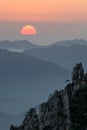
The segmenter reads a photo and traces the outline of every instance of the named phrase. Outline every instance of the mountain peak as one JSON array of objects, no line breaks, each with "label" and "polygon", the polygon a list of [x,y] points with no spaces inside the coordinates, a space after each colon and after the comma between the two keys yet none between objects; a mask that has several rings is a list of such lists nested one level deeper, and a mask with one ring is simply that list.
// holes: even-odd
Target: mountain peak
[{"label": "mountain peak", "polygon": [[[23,124],[18,127],[13,127],[15,126],[11,125],[10,130],[70,130],[72,127],[72,130],[79,129],[84,130],[82,129],[86,130],[87,126],[87,103],[86,99],[87,95],[87,74],[84,73],[84,69],[83,68],[82,63],[78,63],[73,69],[72,76],[72,82],[67,84],[64,90],[59,90],[61,91],[56,90],[52,95],[50,95],[47,101],[48,102],[41,103],[39,107],[39,111],[38,115],[35,108],[31,108],[27,113],[22,123]],[[80,118],[80,122],[79,120]]]}]

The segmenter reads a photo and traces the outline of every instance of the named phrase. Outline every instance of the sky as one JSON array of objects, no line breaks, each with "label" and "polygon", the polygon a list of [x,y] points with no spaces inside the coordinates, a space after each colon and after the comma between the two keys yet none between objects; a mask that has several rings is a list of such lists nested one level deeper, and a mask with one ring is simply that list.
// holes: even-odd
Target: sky
[{"label": "sky", "polygon": [[[83,39],[81,38],[87,39],[87,32],[86,28],[87,24],[87,0],[43,0],[45,1],[37,0],[0,0],[0,40],[21,40],[23,39],[28,40],[36,44],[50,44],[61,40],[72,39],[76,38]],[[35,27],[37,31],[37,35],[33,36],[22,36],[20,35],[20,31],[23,26],[28,25],[32,25]]]}]

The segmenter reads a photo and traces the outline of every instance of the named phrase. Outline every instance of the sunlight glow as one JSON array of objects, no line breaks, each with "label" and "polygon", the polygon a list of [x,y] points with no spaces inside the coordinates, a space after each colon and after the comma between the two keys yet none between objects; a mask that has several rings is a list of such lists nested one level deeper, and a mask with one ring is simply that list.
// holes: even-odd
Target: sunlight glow
[{"label": "sunlight glow", "polygon": [[21,35],[36,35],[37,33],[36,29],[34,29],[36,28],[31,25],[27,25],[23,27],[22,26],[21,33],[20,31]]}]

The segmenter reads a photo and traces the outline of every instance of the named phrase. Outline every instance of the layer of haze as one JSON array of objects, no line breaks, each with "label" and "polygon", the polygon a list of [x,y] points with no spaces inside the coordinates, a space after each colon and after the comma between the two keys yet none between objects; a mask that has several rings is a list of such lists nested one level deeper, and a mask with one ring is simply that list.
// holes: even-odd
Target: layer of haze
[{"label": "layer of haze", "polygon": [[[44,0],[45,1],[37,0],[4,0],[2,1],[0,0],[0,40],[21,40],[23,39],[28,40],[36,44],[42,44],[42,45],[46,44],[50,44],[54,42],[62,40],[78,38],[82,38],[87,39],[87,28],[86,30],[87,22],[87,0]],[[35,36],[21,36],[20,33],[21,28],[25,25],[27,25],[27,24],[35,26],[35,27],[37,30],[38,34]]]}]

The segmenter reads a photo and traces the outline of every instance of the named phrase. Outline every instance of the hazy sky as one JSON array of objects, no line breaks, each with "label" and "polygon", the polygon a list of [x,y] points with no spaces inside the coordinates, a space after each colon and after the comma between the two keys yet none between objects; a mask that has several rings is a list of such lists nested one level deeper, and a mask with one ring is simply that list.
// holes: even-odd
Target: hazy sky
[{"label": "hazy sky", "polygon": [[[87,28],[86,30],[87,22],[87,0],[43,0],[45,1],[37,0],[0,0],[0,40],[18,40],[22,39],[29,40],[37,44],[48,44],[61,40],[77,38],[83,38],[87,39]],[[25,24],[29,24],[35,26],[38,32],[36,36],[21,36],[20,34],[20,30]]]}]

